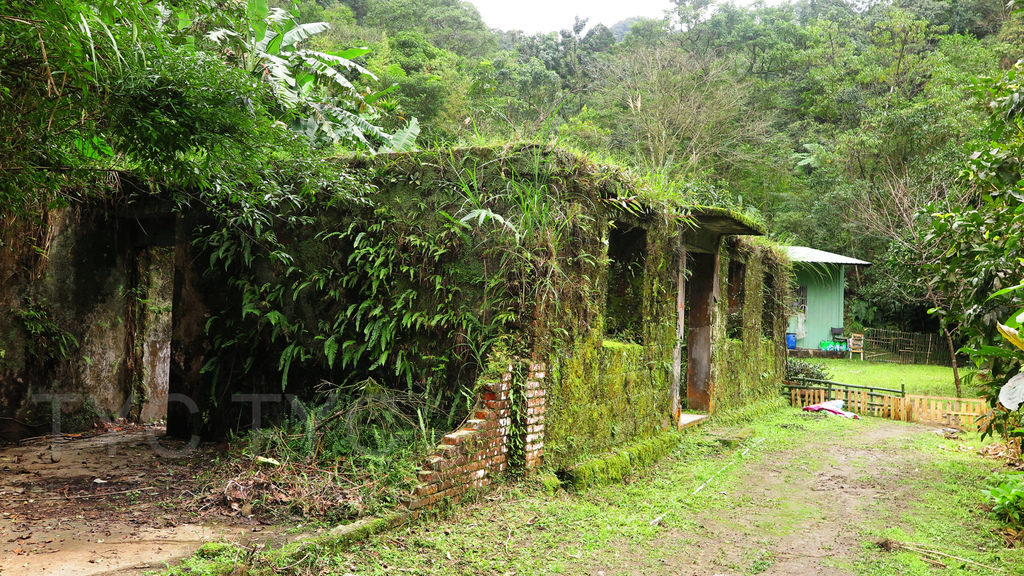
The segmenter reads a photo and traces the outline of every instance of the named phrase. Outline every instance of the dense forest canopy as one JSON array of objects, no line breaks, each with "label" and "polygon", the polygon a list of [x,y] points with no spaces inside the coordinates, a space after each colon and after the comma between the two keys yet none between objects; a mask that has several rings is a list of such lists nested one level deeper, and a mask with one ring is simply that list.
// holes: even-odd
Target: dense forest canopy
[{"label": "dense forest canopy", "polygon": [[88,183],[108,182],[117,169],[130,171],[157,186],[174,185],[213,205],[260,197],[261,189],[309,191],[332,181],[331,169],[321,159],[335,154],[517,140],[569,146],[648,174],[668,194],[682,195],[692,202],[732,206],[762,220],[783,241],[856,256],[876,263],[853,277],[849,326],[890,326],[908,330],[935,330],[937,319],[924,310],[945,304],[952,286],[936,286],[920,271],[940,261],[931,215],[982,203],[987,182],[962,176],[970,156],[1001,136],[987,120],[986,89],[977,79],[1006,75],[1024,53],[1024,19],[1000,0],[860,2],[804,0],[773,6],[678,0],[663,19],[630,19],[609,28],[578,19],[556,34],[532,34],[487,28],[473,4],[460,0],[173,1],[143,4],[118,0],[14,0],[0,17],[0,164],[2,201],[14,210],[67,201]]}]

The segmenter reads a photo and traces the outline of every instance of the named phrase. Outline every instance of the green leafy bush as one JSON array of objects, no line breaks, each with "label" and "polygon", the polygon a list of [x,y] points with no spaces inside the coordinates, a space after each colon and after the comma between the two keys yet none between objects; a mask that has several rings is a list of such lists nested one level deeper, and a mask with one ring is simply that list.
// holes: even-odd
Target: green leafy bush
[{"label": "green leafy bush", "polygon": [[795,359],[787,359],[785,378],[787,380],[791,380],[795,378],[806,378],[822,380],[827,380],[832,377],[824,363],[816,363],[808,361]]},{"label": "green leafy bush", "polygon": [[997,473],[988,479],[989,489],[982,491],[993,506],[992,511],[1004,522],[1014,528],[1024,528],[1024,477],[1024,473]]}]

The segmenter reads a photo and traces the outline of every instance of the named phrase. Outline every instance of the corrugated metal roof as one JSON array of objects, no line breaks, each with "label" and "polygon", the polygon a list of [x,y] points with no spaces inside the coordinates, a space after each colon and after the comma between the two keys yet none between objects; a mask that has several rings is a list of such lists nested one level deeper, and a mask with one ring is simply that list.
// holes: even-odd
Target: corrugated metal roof
[{"label": "corrugated metal roof", "polygon": [[795,246],[784,246],[791,260],[795,262],[806,262],[829,263],[853,265],[870,265],[870,262],[807,247]]}]

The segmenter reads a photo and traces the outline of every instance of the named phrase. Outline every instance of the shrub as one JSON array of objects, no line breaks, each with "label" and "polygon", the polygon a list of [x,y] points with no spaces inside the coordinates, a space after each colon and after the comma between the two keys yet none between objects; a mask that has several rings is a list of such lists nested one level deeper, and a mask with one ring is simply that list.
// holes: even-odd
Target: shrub
[{"label": "shrub", "polygon": [[824,363],[815,363],[808,361],[793,359],[787,359],[785,377],[786,380],[791,380],[795,378],[806,378],[824,380],[830,379],[831,375]]},{"label": "shrub", "polygon": [[993,506],[993,511],[1001,521],[1014,528],[1024,528],[1024,486],[1024,473],[997,473],[988,479],[989,489],[982,491]]}]

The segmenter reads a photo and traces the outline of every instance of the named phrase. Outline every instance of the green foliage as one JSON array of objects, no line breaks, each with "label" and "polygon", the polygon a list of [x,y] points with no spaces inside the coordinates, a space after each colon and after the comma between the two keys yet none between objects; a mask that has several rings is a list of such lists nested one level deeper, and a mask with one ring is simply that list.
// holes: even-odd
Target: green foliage
[{"label": "green foliage", "polygon": [[466,81],[458,55],[433,46],[421,33],[405,31],[386,38],[384,42],[376,46],[366,65],[379,76],[383,85],[391,86],[395,89],[389,96],[388,105],[394,106],[397,114],[414,116],[425,129],[424,139],[431,142],[448,142],[461,128],[466,104],[465,95]]},{"label": "green foliage", "polygon": [[367,49],[352,49],[329,53],[300,48],[302,42],[330,28],[326,22],[297,23],[298,7],[290,13],[278,8],[268,9],[266,0],[249,0],[243,18],[233,22],[233,28],[218,28],[208,33],[207,38],[220,46],[228,60],[269,85],[277,103],[277,115],[315,144],[333,143],[372,149],[380,142],[394,150],[399,143],[373,123],[379,116],[376,104],[391,88],[364,95],[350,79],[348,75],[360,75],[375,79],[374,75],[351,59],[367,54]]},{"label": "green foliage", "polygon": [[[211,398],[218,398],[232,382],[248,382],[257,391],[279,376],[279,389],[297,389],[296,382],[327,380],[349,397],[359,382],[371,377],[384,389],[414,395],[431,405],[420,415],[408,414],[416,427],[452,428],[464,416],[474,400],[473,387],[491,348],[502,338],[549,338],[540,328],[509,337],[540,320],[577,313],[583,322],[587,311],[567,307],[579,299],[576,278],[570,271],[594,265],[594,258],[572,247],[584,242],[597,243],[589,231],[590,216],[576,204],[549,193],[542,176],[519,176],[509,165],[478,172],[471,152],[410,157],[415,163],[402,167],[410,158],[383,159],[368,173],[372,182],[337,181],[312,193],[314,182],[286,186],[264,183],[261,202],[221,217],[231,225],[202,228],[199,246],[209,259],[208,277],[231,288],[230,296],[208,319],[206,330],[213,343],[204,368]],[[540,170],[540,161],[527,151],[500,161]],[[575,328],[567,322],[555,333],[566,334]],[[369,184],[386,189],[388,194],[372,193]],[[362,191],[358,198],[337,193]]]},{"label": "green foliage", "polygon": [[792,358],[787,358],[786,364],[785,379],[790,381],[794,378],[809,378],[814,379],[827,380],[831,378],[831,374],[827,365],[823,363],[818,363]]},{"label": "green foliage", "polygon": [[[34,217],[47,206],[61,205],[85,195],[131,196],[120,192],[116,170],[128,170],[155,190],[177,186],[200,203],[221,206],[236,203],[266,180],[277,181],[280,159],[306,166],[311,154],[308,143],[297,142],[277,123],[283,119],[318,144],[340,143],[353,148],[407,149],[413,145],[417,127],[411,124],[388,134],[376,125],[383,93],[361,90],[355,83],[365,73],[352,59],[366,51],[324,53],[307,50],[300,44],[328,26],[322,23],[297,24],[289,13],[269,9],[262,0],[251,0],[240,13],[199,2],[176,3],[173,11],[156,4],[115,2],[111,0],[61,0],[57,2],[18,2],[17,12],[0,16],[0,64],[6,80],[0,99],[0,116],[4,135],[0,141],[0,197],[7,212]],[[233,48],[218,50],[210,38]]]},{"label": "green foliage", "polygon": [[490,51],[494,44],[494,40],[487,27],[481,19],[478,11],[472,3],[459,0],[377,0],[371,2],[362,23],[379,27],[393,33],[419,31],[425,33],[435,46],[467,58],[478,58]]},{"label": "green foliage", "polygon": [[158,51],[168,45],[170,35],[164,28],[155,5],[101,0],[89,3],[75,0],[61,0],[53,2],[17,2],[0,17],[0,69],[4,70],[4,81],[0,93],[0,165],[0,203],[9,211],[35,213],[37,204],[64,203],[67,192],[60,188],[94,180],[96,176],[78,168],[92,167],[96,156],[106,160],[108,148],[97,131],[102,124],[106,85],[130,65],[140,65],[148,52],[141,48],[147,45]]},{"label": "green foliage", "polygon": [[[447,429],[439,431],[417,426],[414,418],[428,414],[437,407],[428,405],[429,399],[384,388],[369,379],[349,390],[334,388],[324,390],[311,402],[292,401],[292,417],[274,425],[253,430],[245,438],[245,455],[255,458],[271,457],[282,464],[278,474],[285,478],[306,467],[313,471],[337,469],[347,477],[371,479],[358,484],[359,498],[346,498],[342,504],[324,509],[314,496],[290,503],[297,513],[308,514],[315,509],[317,515],[327,520],[349,519],[376,513],[394,506],[415,484],[419,461],[423,455]],[[324,483],[341,493],[352,484],[333,487],[339,480],[336,476],[315,474],[314,483]],[[273,507],[266,503],[266,508],[256,512],[274,514]]]},{"label": "green foliage", "polygon": [[1019,530],[1024,528],[1024,473],[997,473],[987,480],[988,488],[982,491],[992,508],[992,512],[1003,522],[1012,528]]},{"label": "green foliage", "polygon": [[[976,193],[968,204],[934,211],[926,240],[935,256],[928,268],[930,289],[943,298],[930,312],[940,318],[944,325],[959,326],[966,342],[962,351],[970,354],[978,367],[987,367],[990,378],[979,385],[995,409],[999,389],[1020,370],[1019,354],[1000,347],[999,322],[1005,318],[1012,329],[1019,327],[1022,302],[1017,290],[1024,275],[1020,253],[1024,207],[1020,187],[1020,148],[1024,140],[1021,129],[1024,125],[1019,104],[1020,88],[1017,80],[1019,69],[1015,68],[997,77],[982,77],[977,84],[977,94],[988,115],[990,142],[973,153],[962,175],[975,186]],[[995,410],[988,432],[1006,433],[1020,422],[1017,415]]]},{"label": "green foliage", "polygon": [[27,335],[25,351],[28,356],[33,359],[42,367],[53,368],[55,365],[73,358],[79,347],[79,343],[74,335],[60,327],[53,318],[46,305],[45,301],[39,302],[30,301],[21,308],[15,308],[10,311],[20,322]]},{"label": "green foliage", "polygon": [[287,141],[286,137],[266,121],[270,112],[263,107],[267,94],[254,80],[220,64],[214,56],[178,47],[167,47],[163,53],[151,53],[143,68],[129,67],[110,87],[106,113],[109,129],[101,133],[117,152],[133,159],[131,168],[142,174],[163,174],[165,182],[186,186],[210,186],[214,182],[237,178],[270,155],[269,144]]}]

